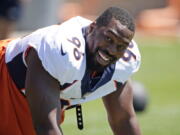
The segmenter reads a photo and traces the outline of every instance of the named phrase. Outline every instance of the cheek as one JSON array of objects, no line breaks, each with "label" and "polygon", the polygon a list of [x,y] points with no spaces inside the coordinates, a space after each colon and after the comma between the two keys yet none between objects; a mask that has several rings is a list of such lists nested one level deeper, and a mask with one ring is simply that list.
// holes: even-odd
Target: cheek
[{"label": "cheek", "polygon": [[100,48],[104,46],[104,44],[102,40],[102,36],[101,38],[98,34],[94,33],[93,33],[89,39],[89,41],[91,45],[90,49],[91,47],[91,52],[95,52],[94,53],[99,49],[97,48]]},{"label": "cheek", "polygon": [[124,56],[124,52],[121,52],[115,56],[117,56],[117,59],[119,59],[123,57]]},{"label": "cheek", "polygon": [[91,46],[92,44],[91,48],[91,52],[94,53],[95,52],[97,47],[96,46],[96,42],[95,41],[93,42],[92,40],[92,43]]},{"label": "cheek", "polygon": [[98,39],[94,39],[94,41],[92,45],[92,48],[93,52],[96,52],[98,49],[99,48],[102,46],[101,43],[101,41],[100,43]]}]

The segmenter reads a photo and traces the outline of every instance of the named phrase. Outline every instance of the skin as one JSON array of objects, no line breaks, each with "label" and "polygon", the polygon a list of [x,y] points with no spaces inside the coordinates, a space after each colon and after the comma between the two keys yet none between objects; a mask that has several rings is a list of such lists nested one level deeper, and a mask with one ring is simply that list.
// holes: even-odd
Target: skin
[{"label": "skin", "polygon": [[61,106],[59,98],[60,93],[59,89],[59,85],[58,81],[53,78],[53,77],[49,75],[49,73],[45,71],[38,57],[37,52],[33,49],[31,49],[28,56],[26,60],[28,66],[27,70],[26,83],[26,91],[27,99],[29,103],[31,112],[32,114],[33,122],[37,135],[62,135],[61,130],[60,132],[58,121],[60,121],[59,113],[60,115]]},{"label": "skin", "polygon": [[[37,135],[63,135],[58,123],[62,119],[60,119],[59,115],[61,111],[61,105],[59,99],[60,92],[59,89],[59,82],[47,73],[42,66],[41,62],[38,57],[37,52],[33,49],[31,49],[28,56],[26,60],[28,66],[27,73],[26,83],[27,97],[32,115],[33,122]],[[128,29],[118,21],[114,19],[112,19],[107,27],[97,27],[96,22],[93,22],[86,30],[87,55],[87,66],[88,70],[93,71],[95,70],[101,72],[103,69],[123,56],[123,54],[129,43],[133,37],[134,33]],[[132,89],[128,83],[125,83],[121,88],[118,82],[117,84],[117,90],[114,92],[102,98],[107,112],[109,123],[114,134],[115,135],[141,135],[140,131],[132,104]],[[93,65],[92,67],[88,65]]]},{"label": "skin", "polygon": [[[91,67],[87,67],[91,70],[97,70],[101,71],[102,70],[109,65],[116,62],[116,61],[124,55],[124,52],[128,46],[130,41],[132,40],[134,33],[130,31],[127,27],[123,25],[117,20],[113,18],[112,18],[110,22],[107,26],[98,27],[95,22],[91,24],[87,31],[87,34],[86,39],[88,48],[87,49],[87,66],[90,65],[91,65]],[[105,60],[101,57],[102,55],[108,59],[107,61]]]},{"label": "skin", "polygon": [[137,121],[135,112],[133,106],[133,95],[132,88],[129,82],[128,82],[122,86],[118,86],[116,91],[102,98],[105,108],[106,108],[108,120],[111,128],[114,134],[115,135],[141,135],[141,132]]}]

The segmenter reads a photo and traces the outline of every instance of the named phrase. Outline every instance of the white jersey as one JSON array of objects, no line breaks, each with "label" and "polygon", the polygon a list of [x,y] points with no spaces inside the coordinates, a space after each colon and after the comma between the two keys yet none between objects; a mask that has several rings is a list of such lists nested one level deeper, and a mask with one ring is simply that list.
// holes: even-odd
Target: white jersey
[{"label": "white jersey", "polygon": [[[10,62],[14,57],[21,53],[25,56],[25,52],[29,46],[33,47],[36,50],[44,68],[49,74],[59,81],[61,87],[60,98],[68,101],[68,105],[72,105],[79,104],[102,97],[116,90],[115,82],[119,82],[123,83],[128,80],[131,75],[139,69],[141,57],[136,43],[132,41],[125,53],[123,58],[119,59],[115,64],[113,64],[106,69],[101,77],[96,81],[95,85],[92,86],[88,83],[92,80],[88,78],[89,76],[86,71],[86,63],[85,40],[83,34],[83,28],[89,25],[91,21],[81,17],[75,17],[59,25],[55,25],[40,29],[27,36],[23,38],[14,40],[7,45],[6,56],[6,63]],[[24,63],[26,65],[25,60]]]}]

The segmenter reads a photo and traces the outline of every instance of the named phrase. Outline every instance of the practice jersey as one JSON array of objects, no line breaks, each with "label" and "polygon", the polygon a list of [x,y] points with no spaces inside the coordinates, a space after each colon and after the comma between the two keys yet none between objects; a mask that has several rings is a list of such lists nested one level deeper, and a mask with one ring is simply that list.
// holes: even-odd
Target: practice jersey
[{"label": "practice jersey", "polygon": [[95,78],[91,78],[91,76],[86,69],[86,54],[85,49],[86,47],[84,35],[84,28],[88,26],[91,22],[91,21],[81,17],[75,17],[59,25],[55,25],[40,29],[25,37],[14,40],[7,45],[6,56],[6,63],[10,62],[16,57],[20,54],[22,54],[23,63],[26,65],[25,58],[28,48],[32,47],[36,50],[40,60],[45,70],[53,77],[59,81],[60,87],[60,99],[63,100],[65,105],[68,106],[82,103],[102,97],[116,90],[116,82],[125,83],[129,78],[129,77],[139,69],[141,57],[136,43],[132,40],[125,52],[123,57],[113,64],[107,67],[101,75]]}]

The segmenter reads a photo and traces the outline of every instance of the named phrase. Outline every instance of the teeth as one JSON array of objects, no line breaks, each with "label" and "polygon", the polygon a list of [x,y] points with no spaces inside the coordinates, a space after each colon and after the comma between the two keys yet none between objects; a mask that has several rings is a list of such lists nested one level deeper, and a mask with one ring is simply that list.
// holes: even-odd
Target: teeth
[{"label": "teeth", "polygon": [[106,61],[109,61],[109,58],[108,58],[99,51],[98,52],[99,54],[102,59]]}]

